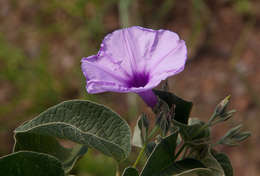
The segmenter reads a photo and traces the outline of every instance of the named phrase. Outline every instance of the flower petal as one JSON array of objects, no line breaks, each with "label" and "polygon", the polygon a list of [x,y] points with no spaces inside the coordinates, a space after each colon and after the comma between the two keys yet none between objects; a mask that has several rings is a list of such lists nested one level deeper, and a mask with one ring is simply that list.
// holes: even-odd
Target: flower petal
[{"label": "flower petal", "polygon": [[[89,93],[90,93],[95,91],[94,90],[90,92],[88,88],[89,87],[91,87],[91,89],[96,88],[92,86],[96,84],[96,82],[100,82],[98,86],[104,85],[105,88],[106,86],[105,85],[110,85],[110,87],[112,82],[114,87],[123,87],[127,88],[127,82],[128,78],[126,74],[124,72],[118,65],[118,64],[112,62],[107,58],[103,56],[98,56],[94,55],[89,57],[81,59],[82,64],[81,65],[83,73],[86,78],[87,82],[87,89]],[[99,93],[107,91],[111,91],[101,87],[96,87],[97,91],[94,92]],[[102,83],[107,83],[105,84],[100,84]]]},{"label": "flower petal", "polygon": [[164,80],[168,77],[179,73],[179,72],[183,71],[187,57],[187,49],[184,41],[183,40],[179,40],[176,47],[173,49],[166,55],[157,60],[158,61],[153,64],[156,66],[152,67],[150,74],[151,74],[151,82],[155,81],[156,83],[159,79],[159,81]]},{"label": "flower petal", "polygon": [[151,51],[153,48],[154,43],[157,43],[156,34],[157,32],[154,30],[144,28],[137,26],[126,28],[114,31],[114,32],[106,36],[101,45],[101,48],[98,55],[106,55],[112,57],[115,62],[119,63],[126,72],[130,75],[132,75],[138,72],[144,72],[146,65],[151,63],[147,63],[151,58]]},{"label": "flower petal", "polygon": [[[179,37],[176,33],[166,30],[155,30],[144,28],[137,26],[132,27],[114,31],[112,34],[107,35],[103,41],[100,52],[98,53],[102,54],[105,53],[113,58],[116,62],[120,62],[123,69],[127,71],[131,76],[131,73],[141,72],[145,71],[148,72],[153,71],[161,72],[166,71],[173,70],[177,69],[185,64],[186,58],[186,47],[184,41],[179,39]],[[179,53],[179,56],[174,56]],[[181,47],[181,53],[179,50]]]},{"label": "flower petal", "polygon": [[125,86],[117,84],[113,82],[106,81],[92,80],[91,81],[87,81],[86,90],[87,88],[88,93],[93,94],[105,92],[109,91],[114,92],[120,92],[122,93],[129,92],[129,88],[125,87]]},{"label": "flower petal", "polygon": [[[173,32],[165,30],[155,30],[144,28],[137,26],[133,26],[133,27],[117,30],[106,36],[101,45],[101,48],[97,55],[82,59],[82,69],[87,80],[87,89],[89,93],[98,93],[107,91],[120,92],[133,92],[138,93],[147,91],[157,86],[160,82],[168,77],[178,73],[184,69],[187,56],[187,49],[184,41],[180,40],[178,35]],[[147,82],[142,80],[142,79],[146,77],[149,78]]]}]

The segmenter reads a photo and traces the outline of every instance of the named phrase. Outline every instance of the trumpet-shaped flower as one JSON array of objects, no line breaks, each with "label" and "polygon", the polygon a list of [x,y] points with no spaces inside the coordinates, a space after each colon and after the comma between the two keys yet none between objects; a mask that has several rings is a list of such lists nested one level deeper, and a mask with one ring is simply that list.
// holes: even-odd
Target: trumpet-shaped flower
[{"label": "trumpet-shaped flower", "polygon": [[101,45],[99,52],[95,55],[83,58],[81,67],[87,82],[86,88],[88,93],[94,94],[108,91],[117,92],[133,92],[139,94],[142,98],[150,107],[154,107],[157,102],[157,98],[152,91],[152,88],[156,87],[160,82],[168,77],[176,74],[182,71],[184,68],[187,56],[187,49],[184,41],[180,39],[176,33],[166,30],[155,30],[144,28],[137,26],[117,30],[105,37]]}]

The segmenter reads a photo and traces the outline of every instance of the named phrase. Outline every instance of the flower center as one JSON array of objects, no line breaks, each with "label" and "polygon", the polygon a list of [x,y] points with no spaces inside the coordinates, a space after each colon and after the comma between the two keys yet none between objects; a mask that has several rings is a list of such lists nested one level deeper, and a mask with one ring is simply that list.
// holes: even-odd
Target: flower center
[{"label": "flower center", "polygon": [[138,88],[139,87],[143,87],[148,83],[149,79],[149,74],[145,73],[135,73],[131,78],[128,83],[128,87],[134,87]]}]

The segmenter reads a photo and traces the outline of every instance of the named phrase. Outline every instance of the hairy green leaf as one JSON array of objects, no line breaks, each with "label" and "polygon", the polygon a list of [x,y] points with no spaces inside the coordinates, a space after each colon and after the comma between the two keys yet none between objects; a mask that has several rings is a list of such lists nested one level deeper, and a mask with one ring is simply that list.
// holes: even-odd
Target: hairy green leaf
[{"label": "hairy green leaf", "polygon": [[226,176],[233,176],[233,169],[230,161],[227,155],[223,153],[218,153],[215,151],[212,152],[212,153],[215,158],[219,163],[222,167],[224,171],[225,175]]},{"label": "hairy green leaf", "polygon": [[19,151],[24,150],[29,151],[33,151],[41,153],[45,153],[54,156],[62,162],[66,173],[68,173],[73,167],[78,158],[84,155],[87,151],[87,146],[81,145],[79,144],[72,148],[65,148],[59,144],[59,143],[56,138],[55,138],[51,136],[45,136],[37,134],[29,133],[19,133],[15,135],[16,141],[14,151]]},{"label": "hairy green leaf", "polygon": [[16,140],[19,145],[24,142],[18,139],[21,135],[34,134],[44,136],[50,136],[70,140],[76,143],[88,146],[96,149],[109,156],[113,157],[118,161],[125,159],[129,155],[131,147],[130,144],[130,137],[131,135],[129,126],[119,115],[107,108],[101,105],[87,101],[79,100],[70,100],[59,104],[48,109],[35,118],[18,127],[15,131]]},{"label": "hairy green leaf", "polygon": [[210,146],[206,145],[202,146],[204,147],[199,147],[195,150],[191,152],[192,154],[193,155],[189,157],[192,157],[198,160],[204,164],[206,168],[210,169],[211,171],[211,176],[222,176],[224,175],[224,171],[221,166],[219,162],[216,160],[214,156],[213,156],[211,151],[212,151]]},{"label": "hairy green leaf", "polygon": [[34,175],[41,176],[65,176],[65,174],[63,168],[62,163],[59,161],[54,157],[53,156],[41,153],[32,152],[26,151],[19,151],[0,158],[0,175],[7,176],[36,176]]},{"label": "hairy green leaf", "polygon": [[176,130],[176,132],[167,137],[162,139],[162,141],[158,144],[157,144],[155,148],[149,157],[147,161],[145,166],[142,171],[141,176],[158,176],[163,173],[166,172],[169,168],[170,167],[174,165],[173,163],[174,161],[176,145],[177,135],[178,137],[178,133]]},{"label": "hairy green leaf", "polygon": [[181,160],[176,162],[174,166],[175,167],[170,168],[170,175],[179,176],[209,176],[211,174],[211,170],[206,168],[205,167],[200,161],[194,159],[188,158]]}]

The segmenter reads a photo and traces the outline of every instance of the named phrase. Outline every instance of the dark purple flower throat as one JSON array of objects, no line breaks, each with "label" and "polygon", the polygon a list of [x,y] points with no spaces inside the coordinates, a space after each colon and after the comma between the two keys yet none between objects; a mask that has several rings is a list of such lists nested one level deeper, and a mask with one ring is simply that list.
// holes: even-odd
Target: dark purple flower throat
[{"label": "dark purple flower throat", "polygon": [[134,73],[130,80],[129,80],[127,84],[129,88],[134,87],[136,88],[141,87],[145,87],[146,85],[149,81],[149,74],[145,73]]}]

